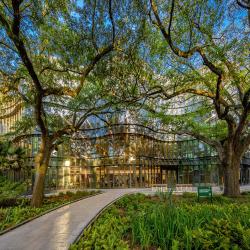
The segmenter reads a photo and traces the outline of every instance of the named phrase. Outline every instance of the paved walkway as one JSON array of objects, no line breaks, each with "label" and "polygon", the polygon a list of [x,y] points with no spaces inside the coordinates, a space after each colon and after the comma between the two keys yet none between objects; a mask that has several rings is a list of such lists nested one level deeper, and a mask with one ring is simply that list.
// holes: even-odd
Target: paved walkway
[{"label": "paved walkway", "polygon": [[[149,187],[144,189],[113,189],[105,190],[105,193],[91,197],[82,200],[63,207],[38,218],[28,223],[5,234],[0,236],[0,250],[63,250],[68,249],[69,245],[74,242],[74,241],[90,221],[100,212],[102,208],[109,204],[118,198],[128,193],[139,192],[146,194],[155,194]],[[241,187],[242,191],[250,191],[250,185]]]},{"label": "paved walkway", "polygon": [[114,190],[107,190],[105,193],[91,197],[85,199],[71,204],[58,209],[34,220],[1,236],[0,237],[0,250],[61,250],[68,249],[69,245],[73,242],[95,215],[97,215],[100,210],[107,205],[118,198],[128,193],[135,192],[135,189],[116,189]]}]

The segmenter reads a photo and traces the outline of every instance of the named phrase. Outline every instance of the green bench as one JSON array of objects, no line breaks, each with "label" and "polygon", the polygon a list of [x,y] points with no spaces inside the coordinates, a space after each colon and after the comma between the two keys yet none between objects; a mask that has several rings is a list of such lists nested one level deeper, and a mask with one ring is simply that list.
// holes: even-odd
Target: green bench
[{"label": "green bench", "polygon": [[212,203],[212,187],[210,186],[198,186],[197,190],[198,200],[199,202],[201,197],[210,198],[210,199]]}]

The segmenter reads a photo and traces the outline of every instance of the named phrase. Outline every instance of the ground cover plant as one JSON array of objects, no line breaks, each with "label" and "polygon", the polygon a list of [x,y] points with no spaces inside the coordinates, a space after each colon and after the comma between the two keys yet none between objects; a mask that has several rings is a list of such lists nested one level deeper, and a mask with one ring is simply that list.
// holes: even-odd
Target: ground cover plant
[{"label": "ground cover plant", "polygon": [[22,182],[14,182],[9,180],[3,176],[0,176],[0,192],[1,198],[6,197],[4,198],[11,197],[15,197],[25,192],[27,188],[26,185],[26,183]]},{"label": "ground cover plant", "polygon": [[[46,197],[45,196],[43,206],[39,208],[35,208],[30,206],[30,199],[22,197],[7,198],[0,200],[0,232],[16,225],[28,219],[30,219],[47,211],[69,202],[74,201],[87,196],[97,194],[97,191],[79,191],[75,192],[60,193],[57,195]],[[0,189],[1,192],[1,186]]]},{"label": "ground cover plant", "polygon": [[141,194],[127,196],[123,198],[110,207],[107,211],[96,220],[93,225],[85,231],[79,242],[71,246],[70,250],[83,249],[250,249],[250,194],[248,193],[236,199],[219,196],[214,198],[212,203],[205,199],[198,203],[195,194],[186,194],[183,196],[173,196],[171,200],[166,199],[162,196],[145,196]]}]

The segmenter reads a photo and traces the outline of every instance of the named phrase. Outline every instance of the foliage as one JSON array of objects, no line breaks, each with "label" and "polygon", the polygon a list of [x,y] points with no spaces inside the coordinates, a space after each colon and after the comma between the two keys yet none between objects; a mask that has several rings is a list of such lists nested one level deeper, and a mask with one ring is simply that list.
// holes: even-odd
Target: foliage
[{"label": "foliage", "polygon": [[13,182],[9,180],[3,176],[0,176],[0,207],[5,208],[3,207],[7,207],[18,206],[20,203],[20,199],[18,199],[19,196],[23,194],[26,190],[26,183],[20,182]]},{"label": "foliage", "polygon": [[[155,119],[161,121],[165,129],[179,133],[186,134],[196,137],[203,136],[218,139],[218,141],[226,140],[230,131],[230,121],[234,121],[234,125],[239,128],[238,133],[242,126],[244,135],[249,134],[248,128],[249,120],[249,72],[248,68],[249,62],[249,52],[248,48],[250,31],[246,32],[248,19],[247,11],[237,6],[236,1],[222,1],[218,0],[206,1],[194,0],[190,2],[166,1],[156,1],[150,0],[151,4],[145,1],[152,15],[147,24],[147,34],[145,38],[145,43],[149,51],[147,55],[147,62],[156,73],[153,81],[145,85],[152,90],[153,98],[146,103],[145,107]],[[217,77],[221,74],[223,78],[221,84],[217,84]],[[215,99],[219,97],[220,109],[216,107]],[[247,115],[241,119],[242,114]],[[218,69],[219,73],[212,69]],[[216,97],[216,88],[218,93]]]},{"label": "foliage", "polygon": [[[136,47],[134,44],[142,29],[138,22],[141,18],[140,14],[134,11],[138,2],[123,0],[125,1],[67,1],[63,0],[49,1],[12,1],[0,2],[0,32],[1,36],[0,51],[1,58],[0,67],[0,92],[10,97],[16,96],[26,106],[26,115],[17,125],[16,132],[22,135],[35,129],[41,136],[40,150],[46,146],[48,150],[41,150],[36,156],[36,168],[38,172],[33,190],[32,206],[40,206],[42,202],[42,193],[44,186],[43,178],[46,174],[49,160],[54,149],[63,142],[64,138],[72,135],[88,126],[87,119],[103,120],[101,116],[105,113],[112,113],[115,100],[112,89],[114,81],[111,76],[117,73],[117,67],[112,65],[119,65],[128,59],[130,48]],[[128,79],[124,72],[119,72],[124,85],[124,81]]]},{"label": "foliage", "polygon": [[[238,174],[241,158],[249,148],[250,142],[250,98],[249,49],[249,12],[237,5],[235,1],[215,0],[169,1],[145,0],[145,15],[149,16],[146,26],[146,32],[142,45],[144,53],[140,54],[141,59],[153,72],[152,80],[147,79],[139,88],[144,89],[145,99],[143,106],[145,111],[143,115],[153,118],[155,126],[165,132],[181,135],[188,135],[204,142],[215,149],[224,174],[224,194],[230,196],[239,195]],[[150,126],[152,121],[147,121]],[[234,174],[228,175],[229,171]]]},{"label": "foliage", "polygon": [[167,202],[169,205],[172,205],[172,198],[174,187],[171,187],[170,189],[169,187],[167,192],[158,191],[157,190],[156,195],[159,196],[160,200]]},{"label": "foliage", "polygon": [[187,197],[173,196],[173,206],[157,197],[147,197],[141,194],[126,196],[118,201],[94,222],[94,223],[89,229],[85,231],[80,241],[72,246],[70,250],[83,249],[249,249],[250,245],[249,237],[250,227],[250,196],[246,196],[235,199],[226,198],[219,196],[214,197],[213,204],[203,202],[198,204],[196,198],[189,195]]},{"label": "foliage", "polygon": [[248,229],[244,228],[240,223],[232,222],[225,219],[212,219],[211,223],[207,224],[204,228],[200,228],[193,230],[192,235],[193,241],[194,239],[194,244],[197,248],[208,249],[249,249],[250,245],[250,230],[248,225]]},{"label": "foliage", "polygon": [[[102,216],[98,220],[94,227],[89,227],[84,234],[85,240],[81,240],[77,246],[73,246],[70,248],[71,250],[82,249],[107,249],[105,250],[114,249],[129,249],[126,242],[122,240],[122,236],[127,233],[126,232],[129,226],[128,227],[129,222],[127,217],[119,218],[119,210],[115,209],[116,208],[112,208],[107,210],[107,212]],[[101,237],[96,237],[98,235]]]},{"label": "foliage", "polygon": [[78,191],[74,193],[73,192],[61,193],[59,195],[55,195],[47,197],[44,199],[44,203],[42,207],[40,208],[33,208],[29,206],[30,201],[26,198],[20,198],[16,200],[15,206],[5,207],[0,207],[0,231],[4,230],[8,228],[16,225],[28,219],[30,219],[49,210],[53,208],[55,208],[68,202],[76,200],[87,196],[92,195],[99,193],[100,192],[92,191]]},{"label": "foliage", "polygon": [[26,184],[21,182],[13,182],[7,179],[4,176],[0,176],[0,195],[1,199],[8,198],[15,198],[20,195],[23,194],[26,190]]},{"label": "foliage", "polygon": [[0,168],[1,170],[6,169],[19,169],[24,168],[24,166],[25,152],[23,148],[14,145],[9,141],[4,141],[6,142],[0,141]]},{"label": "foliage", "polygon": [[[225,241],[227,241],[229,247],[234,243],[244,250],[248,248],[242,248],[245,243],[243,235],[239,236],[241,241],[234,242],[232,233],[235,233],[234,226],[226,232],[221,231],[221,234],[218,236],[219,227],[217,227],[215,221],[221,218],[232,226],[236,223],[242,228],[249,228],[249,221],[245,226],[245,220],[246,216],[249,216],[249,209],[245,206],[239,207],[243,210],[239,212],[238,208],[227,205],[222,208],[215,205],[201,205],[199,204],[192,207],[184,205],[178,207],[153,206],[147,211],[140,212],[132,221],[132,233],[134,242],[146,248],[152,246],[157,246],[163,249],[171,249],[172,246],[178,242],[179,248],[189,249],[196,248],[206,249],[205,241],[210,239],[211,245],[208,249],[216,249],[212,247]],[[203,240],[198,237],[197,241],[193,241],[197,236],[197,231],[208,232],[208,238],[204,237]],[[219,225],[229,228],[229,226],[223,225],[221,221]],[[212,235],[209,236],[209,229]],[[226,239],[228,236],[231,240]],[[236,210],[237,212],[237,216],[235,216]],[[220,239],[216,239],[215,235]]]}]

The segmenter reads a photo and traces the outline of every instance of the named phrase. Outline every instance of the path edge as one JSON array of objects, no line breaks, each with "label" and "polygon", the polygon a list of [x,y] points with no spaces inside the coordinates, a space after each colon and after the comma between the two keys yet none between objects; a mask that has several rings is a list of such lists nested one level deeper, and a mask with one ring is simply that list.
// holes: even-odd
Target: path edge
[{"label": "path edge", "polygon": [[68,249],[70,249],[71,245],[76,244],[80,240],[83,235],[85,231],[86,230],[93,225],[93,224],[101,215],[106,210],[116,202],[121,199],[132,194],[136,194],[136,192],[132,191],[131,192],[123,194],[123,195],[117,198],[105,206],[93,217],[81,231],[72,243],[70,243],[70,245]]},{"label": "path edge", "polygon": [[36,219],[40,217],[56,210],[63,207],[79,201],[102,194],[104,192],[102,192],[95,194],[86,196],[73,201],[68,202],[53,208],[46,211],[40,214],[26,220],[24,220],[24,221],[2,231],[0,231],[0,236],[5,234],[23,225]]}]

